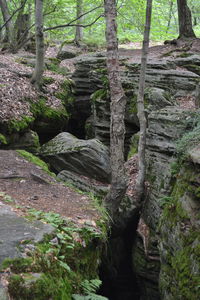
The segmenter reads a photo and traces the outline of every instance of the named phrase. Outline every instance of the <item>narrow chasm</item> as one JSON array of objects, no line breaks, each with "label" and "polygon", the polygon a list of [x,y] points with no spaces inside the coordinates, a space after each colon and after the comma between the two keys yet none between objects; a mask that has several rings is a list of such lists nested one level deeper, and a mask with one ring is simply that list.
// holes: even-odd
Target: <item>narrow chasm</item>
[{"label": "narrow chasm", "polygon": [[140,293],[136,277],[134,273],[132,259],[132,249],[133,245],[136,235],[136,231],[138,222],[138,218],[134,218],[119,235],[113,229],[102,259],[102,263],[100,269],[100,279],[102,280],[102,284],[101,289],[98,293],[106,297],[110,300],[140,300]]}]

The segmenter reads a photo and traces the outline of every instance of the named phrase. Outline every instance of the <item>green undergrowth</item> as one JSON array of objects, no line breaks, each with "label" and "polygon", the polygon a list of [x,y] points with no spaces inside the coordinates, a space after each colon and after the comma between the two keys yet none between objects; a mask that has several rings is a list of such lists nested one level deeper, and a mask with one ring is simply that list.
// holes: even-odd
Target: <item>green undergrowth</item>
[{"label": "green undergrowth", "polygon": [[195,111],[197,112],[191,113],[191,116],[186,119],[187,124],[188,128],[185,133],[180,139],[176,141],[176,159],[171,165],[171,173],[173,177],[176,177],[181,169],[183,164],[187,160],[188,156],[188,152],[200,144],[200,122],[199,111]]},{"label": "green undergrowth", "polygon": [[10,295],[16,299],[53,299],[57,300],[84,299],[92,300],[99,299],[106,299],[95,294],[102,282],[98,279],[98,269],[100,262],[102,249],[106,240],[106,236],[97,225],[93,224],[93,226],[84,224],[80,227],[68,219],[62,217],[58,214],[50,212],[46,213],[41,211],[31,210],[29,211],[29,218],[38,220],[50,224],[54,227],[54,233],[45,237],[43,241],[35,245],[35,249],[27,253],[27,257],[23,258],[9,259],[5,260],[3,264],[4,269],[10,268],[12,274],[9,280],[8,288]]},{"label": "green undergrowth", "polygon": [[50,171],[47,164],[42,160],[38,157],[29,152],[28,152],[24,150],[16,150],[19,155],[23,157],[30,162],[38,166],[44,171],[50,175],[54,177],[55,177],[55,174]]},{"label": "green undergrowth", "polygon": [[0,134],[0,144],[6,145],[8,142],[7,143],[7,138],[2,134]]}]

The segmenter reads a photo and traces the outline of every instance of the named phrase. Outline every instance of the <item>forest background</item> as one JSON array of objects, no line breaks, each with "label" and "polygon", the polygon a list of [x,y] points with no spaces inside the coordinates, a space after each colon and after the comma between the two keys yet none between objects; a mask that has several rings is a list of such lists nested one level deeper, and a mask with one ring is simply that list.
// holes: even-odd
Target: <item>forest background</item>
[{"label": "forest background", "polygon": [[[77,27],[75,26],[78,22],[85,26],[83,29],[83,40],[87,45],[96,46],[94,45],[105,46],[105,27],[104,8],[101,0],[91,1],[93,0],[54,0],[50,1],[44,0],[44,28],[53,28],[59,25],[70,24],[70,26],[45,31],[46,39],[57,42],[62,41],[70,42],[74,40],[76,29]],[[118,37],[120,44],[141,41],[143,37],[145,14],[146,0],[118,0],[117,5],[118,15],[117,19],[118,27]],[[154,0],[153,6],[152,17],[151,35],[150,38],[151,41],[162,41],[169,39],[177,38],[178,32],[178,21],[177,0]],[[30,17],[30,32],[34,30],[34,0],[9,0],[7,3],[11,15],[14,14],[12,19],[16,19],[18,14],[14,12],[24,3],[23,13],[27,13]],[[188,0],[187,3],[192,13],[193,29],[197,37],[200,35],[200,4],[199,0]],[[78,4],[80,8],[79,14],[85,15],[77,21],[77,8]],[[0,14],[0,27],[4,22],[2,16]]]}]

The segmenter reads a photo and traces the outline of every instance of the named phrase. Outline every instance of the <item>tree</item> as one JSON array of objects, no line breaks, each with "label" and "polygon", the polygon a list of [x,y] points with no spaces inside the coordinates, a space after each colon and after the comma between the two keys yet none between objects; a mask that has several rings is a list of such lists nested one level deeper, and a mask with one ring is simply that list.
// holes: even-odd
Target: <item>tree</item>
[{"label": "tree", "polygon": [[0,0],[0,5],[1,9],[4,22],[5,23],[6,33],[4,40],[9,43],[11,42],[11,34],[12,30],[11,26],[12,27],[10,15],[6,0]]},{"label": "tree", "polygon": [[145,164],[145,159],[146,137],[146,121],[144,103],[144,96],[145,80],[145,76],[147,63],[147,59],[149,44],[149,38],[151,21],[152,5],[152,0],[147,0],[146,13],[146,18],[144,34],[142,53],[141,64],[140,76],[139,83],[139,88],[137,102],[138,116],[140,127],[140,134],[138,150],[139,167],[137,180],[136,183],[136,196],[139,203],[141,202],[144,192],[144,184],[146,167]]},{"label": "tree", "polygon": [[39,90],[41,88],[43,71],[44,71],[44,56],[45,52],[44,47],[44,42],[43,23],[43,0],[36,0],[35,3],[35,18],[36,38],[36,62],[34,71],[33,75],[31,79],[31,83]]},{"label": "tree", "polygon": [[110,190],[105,199],[106,207],[114,220],[120,203],[126,191],[127,184],[126,183],[126,179],[124,163],[124,140],[125,132],[124,117],[125,113],[126,99],[122,86],[120,78],[119,69],[118,44],[117,36],[116,11],[116,0],[105,0],[104,5],[105,9],[106,25],[107,56],[107,66],[110,90],[111,105],[110,106],[111,110],[110,131],[110,146],[111,168],[112,175],[111,184]]},{"label": "tree", "polygon": [[196,38],[195,34],[192,27],[192,17],[191,12],[187,4],[187,0],[177,0],[178,13],[179,29],[179,35],[178,39],[191,38]]},{"label": "tree", "polygon": [[[77,20],[77,25],[82,24],[83,17],[81,17],[83,13],[83,0],[77,0],[77,5],[76,10],[77,10],[76,14]],[[79,26],[76,26],[75,41],[75,42],[79,47],[80,45],[81,40],[82,42],[83,36],[83,27]]]},{"label": "tree", "polygon": [[30,16],[29,14],[24,14],[24,10],[27,0],[21,0],[20,2],[20,6],[17,8],[11,13],[10,13],[6,0],[0,0],[0,6],[4,22],[4,23],[1,27],[0,25],[0,30],[2,30],[5,26],[6,30],[6,34],[4,40],[7,44],[3,47],[14,53],[15,53],[23,46],[28,34],[28,30],[27,30],[29,26]]}]

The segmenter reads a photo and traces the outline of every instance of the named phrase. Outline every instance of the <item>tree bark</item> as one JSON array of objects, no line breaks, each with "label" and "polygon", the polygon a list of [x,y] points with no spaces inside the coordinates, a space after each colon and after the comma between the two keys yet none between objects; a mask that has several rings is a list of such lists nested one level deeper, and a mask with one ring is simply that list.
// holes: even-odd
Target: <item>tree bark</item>
[{"label": "tree bark", "polygon": [[[77,25],[82,24],[83,18],[84,17],[80,17],[83,13],[83,0],[75,0],[77,1],[77,5],[76,12],[77,12],[76,17],[78,18],[77,22]],[[76,26],[75,41],[75,42],[79,47],[80,45],[81,40],[82,42],[83,36],[83,27],[80,26]]]},{"label": "tree bark", "polygon": [[179,35],[178,39],[191,38],[196,38],[195,34],[192,27],[192,17],[191,12],[187,4],[187,0],[177,0],[178,13],[179,29]]},{"label": "tree bark", "polygon": [[124,140],[125,132],[124,117],[125,113],[126,99],[122,86],[120,78],[119,68],[118,45],[117,35],[116,12],[116,4],[115,0],[105,0],[104,2],[106,21],[106,29],[107,51],[107,66],[110,90],[111,105],[110,106],[111,111],[110,130],[110,146],[111,168],[112,175],[110,191],[109,192],[105,199],[105,203],[108,210],[112,218],[114,219],[118,211],[119,205],[125,194],[127,186],[126,179],[125,169],[124,164]]},{"label": "tree bark", "polygon": [[32,77],[31,82],[38,90],[41,88],[42,84],[42,77],[44,69],[44,43],[43,24],[43,0],[36,0],[35,3],[35,15],[36,39],[36,62],[34,72]]},{"label": "tree bark", "polygon": [[137,102],[138,117],[140,126],[140,135],[138,149],[139,166],[139,170],[137,179],[136,184],[136,196],[139,204],[142,201],[144,193],[145,174],[146,168],[145,158],[146,138],[146,128],[147,124],[145,114],[144,100],[145,78],[146,69],[149,44],[149,40],[151,20],[152,4],[152,0],[147,0],[146,13],[146,18],[144,34],[142,53],[141,64],[140,76],[139,83],[139,88]]},{"label": "tree bark", "polygon": [[7,42],[10,43],[11,41],[12,24],[11,21],[12,20],[8,21],[10,17],[10,15],[7,4],[6,0],[0,0],[0,5],[2,13],[3,19],[6,24],[5,29],[6,27],[6,35],[4,39],[6,43]]}]

